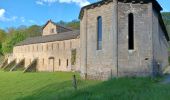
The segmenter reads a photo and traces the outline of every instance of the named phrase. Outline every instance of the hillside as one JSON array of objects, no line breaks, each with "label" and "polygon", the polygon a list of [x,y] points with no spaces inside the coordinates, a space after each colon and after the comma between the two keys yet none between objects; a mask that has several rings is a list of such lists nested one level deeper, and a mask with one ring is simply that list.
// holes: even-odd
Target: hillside
[{"label": "hillside", "polygon": [[167,30],[169,34],[170,37],[170,12],[163,12],[162,15],[164,22],[166,26]]}]

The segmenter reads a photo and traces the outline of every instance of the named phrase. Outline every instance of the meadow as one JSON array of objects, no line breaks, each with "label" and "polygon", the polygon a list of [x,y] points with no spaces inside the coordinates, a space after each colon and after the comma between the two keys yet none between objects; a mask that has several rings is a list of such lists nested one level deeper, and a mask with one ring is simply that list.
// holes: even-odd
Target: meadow
[{"label": "meadow", "polygon": [[[56,72],[52,73],[44,72],[31,73],[13,72],[6,72],[0,71],[0,100],[169,100],[170,96],[170,84],[162,84],[160,81],[163,79],[139,78],[124,78],[114,79],[106,81],[88,80],[82,80],[79,75],[78,73],[64,72]],[[78,84],[78,88],[76,91],[73,87],[72,82],[72,76],[76,75]]]}]

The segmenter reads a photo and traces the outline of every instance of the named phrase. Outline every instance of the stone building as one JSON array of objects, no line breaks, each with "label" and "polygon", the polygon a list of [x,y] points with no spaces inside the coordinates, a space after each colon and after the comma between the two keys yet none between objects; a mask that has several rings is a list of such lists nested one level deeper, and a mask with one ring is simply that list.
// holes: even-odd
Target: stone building
[{"label": "stone building", "polygon": [[[43,28],[42,36],[28,39],[20,43],[15,46],[13,52],[13,56],[18,62],[22,59],[25,59],[25,67],[27,67],[34,59],[38,59],[38,63],[36,69],[39,71],[70,71],[72,70],[81,71],[81,77],[89,79],[107,79],[111,77],[132,76],[142,76],[155,75],[162,72],[168,65],[168,45],[169,37],[162,19],[160,11],[163,10],[159,4],[156,0],[103,0],[86,6],[81,9],[79,17],[80,21],[80,31],[74,31],[64,27],[57,25],[51,21],[48,21],[46,25]],[[75,65],[71,64],[73,58],[77,59],[75,61]],[[76,56],[72,57],[73,55],[73,51],[76,51]]]},{"label": "stone building", "polygon": [[132,76],[142,76],[155,75],[163,71],[168,65],[168,45],[169,37],[162,19],[160,12],[162,9],[156,0],[103,0],[86,6],[82,8],[79,16],[81,24],[80,30],[81,62],[81,69],[82,77],[90,79],[107,79],[111,77]]},{"label": "stone building", "polygon": [[[37,61],[36,70],[39,71],[51,71],[49,72],[58,71],[79,71],[80,67],[79,63],[80,55],[79,34],[79,30],[72,30],[68,28],[58,25],[50,20],[44,25],[44,26],[42,30],[42,36],[37,37],[29,38],[16,45],[13,50],[13,59],[15,59],[18,64],[23,58],[25,61],[25,68],[27,68],[32,62],[32,61],[36,59]],[[72,60],[73,57],[75,61],[73,63]],[[74,52],[74,56],[73,54]]]}]

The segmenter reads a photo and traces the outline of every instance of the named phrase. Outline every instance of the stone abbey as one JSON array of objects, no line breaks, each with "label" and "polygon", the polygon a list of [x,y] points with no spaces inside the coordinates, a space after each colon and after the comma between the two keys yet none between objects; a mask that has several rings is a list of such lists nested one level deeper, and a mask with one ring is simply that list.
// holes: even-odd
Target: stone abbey
[{"label": "stone abbey", "polygon": [[80,21],[80,30],[74,30],[58,25],[50,20],[46,23],[42,29],[42,36],[27,39],[16,45],[13,50],[13,55],[8,60],[9,63],[15,60],[16,64],[24,60],[24,67],[28,68],[30,64],[36,61],[35,67],[36,71],[47,71],[51,72],[56,71],[76,71],[80,72],[82,77],[86,79],[98,79],[103,80],[108,79],[111,77],[134,76],[145,76],[154,75],[163,71],[168,65],[168,45],[169,37],[162,19],[160,11],[163,9],[156,0],[103,0],[86,6],[81,9],[79,17]]}]

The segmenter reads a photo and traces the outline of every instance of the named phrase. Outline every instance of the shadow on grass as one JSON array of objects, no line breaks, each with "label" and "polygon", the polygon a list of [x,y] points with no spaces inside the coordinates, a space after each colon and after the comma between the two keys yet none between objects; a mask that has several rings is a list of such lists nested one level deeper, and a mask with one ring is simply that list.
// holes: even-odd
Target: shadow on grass
[{"label": "shadow on grass", "polygon": [[84,81],[80,80],[78,81],[79,87],[79,89],[75,91],[71,85],[71,81],[67,81],[60,83],[52,84],[45,87],[41,89],[34,91],[32,94],[22,98],[16,99],[19,100],[166,100],[167,97],[170,97],[169,95],[162,95],[164,92],[169,94],[170,92],[170,86],[168,87],[169,89],[166,89],[167,87],[166,88],[158,85],[153,81],[148,78],[123,78],[119,79],[114,79],[109,81],[101,82],[98,83],[94,85],[87,85],[88,83],[88,81]]}]

